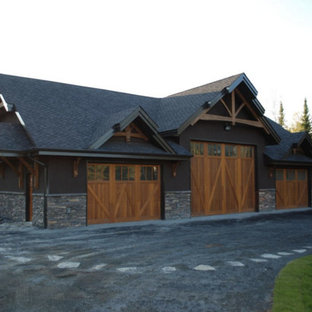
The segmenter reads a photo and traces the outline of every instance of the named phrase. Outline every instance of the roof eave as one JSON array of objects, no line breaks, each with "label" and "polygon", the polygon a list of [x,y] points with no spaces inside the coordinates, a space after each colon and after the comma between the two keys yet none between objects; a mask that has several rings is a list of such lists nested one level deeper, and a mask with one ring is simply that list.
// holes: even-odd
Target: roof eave
[{"label": "roof eave", "polygon": [[186,160],[192,157],[192,155],[176,155],[178,154],[173,155],[167,154],[169,155],[157,154],[144,154],[126,153],[104,152],[97,151],[91,150],[93,151],[79,150],[75,151],[63,150],[41,149],[36,152],[36,155],[47,156],[53,156],[82,157],[99,158],[103,158],[108,159],[106,158],[127,159],[133,159],[164,160]]}]

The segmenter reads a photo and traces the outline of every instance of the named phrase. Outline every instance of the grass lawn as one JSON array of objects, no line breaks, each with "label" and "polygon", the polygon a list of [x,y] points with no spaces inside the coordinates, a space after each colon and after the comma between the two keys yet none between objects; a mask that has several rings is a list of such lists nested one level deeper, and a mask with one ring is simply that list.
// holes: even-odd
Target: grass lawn
[{"label": "grass lawn", "polygon": [[307,256],[293,261],[283,268],[277,277],[275,282],[274,295],[273,312],[305,312],[312,311],[312,256]]}]

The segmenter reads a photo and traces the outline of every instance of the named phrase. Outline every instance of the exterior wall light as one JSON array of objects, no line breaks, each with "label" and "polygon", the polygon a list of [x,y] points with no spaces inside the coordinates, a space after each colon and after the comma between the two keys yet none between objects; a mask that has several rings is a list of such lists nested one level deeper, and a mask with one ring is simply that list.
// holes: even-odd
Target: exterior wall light
[{"label": "exterior wall light", "polygon": [[231,129],[231,125],[230,124],[226,124],[224,127],[225,132],[226,131],[230,131]]}]

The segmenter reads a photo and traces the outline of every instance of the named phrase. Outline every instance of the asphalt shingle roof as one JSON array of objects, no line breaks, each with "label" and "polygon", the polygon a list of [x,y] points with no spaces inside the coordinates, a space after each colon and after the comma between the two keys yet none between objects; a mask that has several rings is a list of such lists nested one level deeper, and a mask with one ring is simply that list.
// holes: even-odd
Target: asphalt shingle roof
[{"label": "asphalt shingle roof", "polygon": [[271,125],[280,137],[282,139],[278,145],[269,145],[265,147],[265,154],[272,160],[279,161],[302,162],[312,162],[312,158],[302,155],[298,154],[294,155],[291,154],[291,149],[294,144],[298,144],[306,135],[305,132],[292,133],[283,128],[282,126],[270,119],[266,118]]},{"label": "asphalt shingle roof", "polygon": [[214,97],[217,93],[212,93],[182,97],[156,98],[135,95],[111,91],[79,86],[0,74],[0,92],[7,103],[13,104],[22,117],[26,128],[37,148],[46,149],[59,149],[76,150],[87,149],[94,141],[108,130],[115,124],[123,119],[140,105],[159,127],[158,132],[176,129],[207,101]]},{"label": "asphalt shingle roof", "polygon": [[26,133],[22,125],[18,124],[6,123],[0,123],[0,142],[1,150],[4,151],[25,151],[31,149],[33,146]]},{"label": "asphalt shingle roof", "polygon": [[234,75],[214,82],[190,89],[171,95],[170,96],[170,97],[175,96],[183,96],[193,94],[201,94],[215,92],[220,92],[225,88],[231,85],[234,81],[240,77],[243,73],[235,75]]}]

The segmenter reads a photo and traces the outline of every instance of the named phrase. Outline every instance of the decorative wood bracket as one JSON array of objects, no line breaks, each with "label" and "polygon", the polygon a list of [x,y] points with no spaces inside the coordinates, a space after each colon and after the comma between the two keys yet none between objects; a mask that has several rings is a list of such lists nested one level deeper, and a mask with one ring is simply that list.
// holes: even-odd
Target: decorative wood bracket
[{"label": "decorative wood bracket", "polygon": [[73,164],[73,176],[74,178],[78,177],[79,173],[79,165],[81,158],[78,157],[77,159],[74,159]]},{"label": "decorative wood bracket", "polygon": [[21,161],[20,163],[19,161],[18,168],[15,167],[10,160],[9,160],[5,157],[1,157],[2,160],[15,172],[18,177],[18,185],[20,189],[23,188],[24,183],[23,182],[23,173]]},{"label": "decorative wood bracket", "polygon": [[125,137],[126,141],[126,142],[130,142],[132,137],[139,138],[144,139],[142,140],[148,141],[148,139],[146,135],[133,123],[126,127],[124,131],[117,132],[113,135],[116,136],[121,136]]},{"label": "decorative wood bracket", "polygon": [[176,172],[178,164],[178,162],[173,162],[171,166],[172,172],[172,176],[175,177],[176,177]]}]

